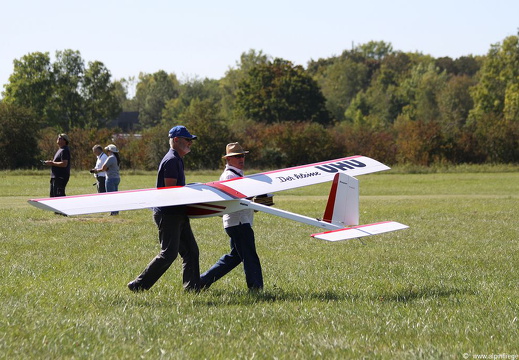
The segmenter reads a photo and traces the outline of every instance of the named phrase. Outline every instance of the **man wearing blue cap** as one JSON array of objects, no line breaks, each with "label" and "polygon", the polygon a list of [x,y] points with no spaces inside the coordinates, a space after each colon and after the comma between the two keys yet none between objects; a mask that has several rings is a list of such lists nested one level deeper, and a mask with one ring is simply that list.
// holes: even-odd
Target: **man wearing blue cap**
[{"label": "man wearing blue cap", "polygon": [[[154,208],[154,219],[159,231],[159,239],[161,246],[161,251],[148,265],[139,276],[128,284],[128,288],[135,292],[151,288],[170,266],[180,253],[183,260],[183,283],[184,289],[198,291],[200,279],[199,260],[199,250],[191,228],[185,205]],[[191,135],[185,126],[175,126],[169,132],[170,149],[159,165],[156,188],[175,186],[185,186],[185,179],[183,158],[190,150],[193,140],[198,137]]]}]

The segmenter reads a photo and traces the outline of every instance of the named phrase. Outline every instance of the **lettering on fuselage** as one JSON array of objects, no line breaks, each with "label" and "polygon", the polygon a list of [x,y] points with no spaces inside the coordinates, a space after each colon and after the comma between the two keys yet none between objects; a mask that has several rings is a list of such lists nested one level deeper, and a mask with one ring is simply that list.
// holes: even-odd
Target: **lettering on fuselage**
[{"label": "lettering on fuselage", "polygon": [[332,163],[318,166],[316,166],[317,169],[330,173],[335,173],[339,171],[340,170],[342,171],[349,170],[357,168],[365,167],[367,165],[357,160],[344,160],[346,161],[341,161],[336,163]]},{"label": "lettering on fuselage", "polygon": [[321,174],[317,171],[313,172],[303,173],[295,173],[295,174],[284,177],[277,177],[278,180],[283,183],[283,182],[296,180],[306,178],[317,176],[318,176]]}]

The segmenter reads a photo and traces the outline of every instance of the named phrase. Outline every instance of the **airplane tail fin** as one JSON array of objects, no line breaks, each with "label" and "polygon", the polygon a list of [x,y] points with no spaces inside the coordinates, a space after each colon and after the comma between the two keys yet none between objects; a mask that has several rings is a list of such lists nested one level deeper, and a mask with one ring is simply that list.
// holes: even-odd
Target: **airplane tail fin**
[{"label": "airplane tail fin", "polygon": [[326,229],[327,231],[310,235],[314,238],[329,241],[338,241],[364,237],[408,228],[408,226],[394,221],[387,221],[363,225],[359,225],[359,181],[355,178],[342,173],[337,173],[334,178],[330,192],[324,215],[322,220],[308,217],[268,206],[245,199],[235,200],[237,206],[256,210],[268,213],[292,220]]},{"label": "airplane tail fin", "polygon": [[359,181],[355,178],[342,173],[337,173],[334,178],[323,218],[323,221],[336,225],[344,227],[346,226],[359,225]]}]

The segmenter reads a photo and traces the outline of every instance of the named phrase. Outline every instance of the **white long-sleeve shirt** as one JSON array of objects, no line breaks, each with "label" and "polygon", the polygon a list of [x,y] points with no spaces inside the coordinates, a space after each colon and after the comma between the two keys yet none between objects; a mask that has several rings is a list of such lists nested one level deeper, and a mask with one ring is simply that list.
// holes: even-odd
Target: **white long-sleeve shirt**
[{"label": "white long-sleeve shirt", "polygon": [[[103,165],[108,157],[103,151],[98,157],[97,155],[97,160],[95,165],[95,169],[101,169]],[[96,174],[93,175],[96,176],[106,177],[106,172],[99,172]]]},{"label": "white long-sleeve shirt", "polygon": [[[248,223],[252,226],[253,224],[254,210],[245,209],[234,213],[228,214],[223,215],[223,224],[225,228],[242,224]],[[243,177],[243,171],[227,164],[225,169],[220,178],[221,181],[239,177]]]}]

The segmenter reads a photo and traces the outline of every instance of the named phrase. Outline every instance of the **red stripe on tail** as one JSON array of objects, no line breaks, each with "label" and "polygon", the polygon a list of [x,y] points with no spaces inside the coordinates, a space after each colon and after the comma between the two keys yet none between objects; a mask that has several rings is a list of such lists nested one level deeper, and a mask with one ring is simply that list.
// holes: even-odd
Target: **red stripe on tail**
[{"label": "red stripe on tail", "polygon": [[336,174],[334,177],[327,204],[323,218],[323,221],[330,223],[332,223],[333,214],[334,210],[336,197],[337,189],[339,181],[339,174]]}]

